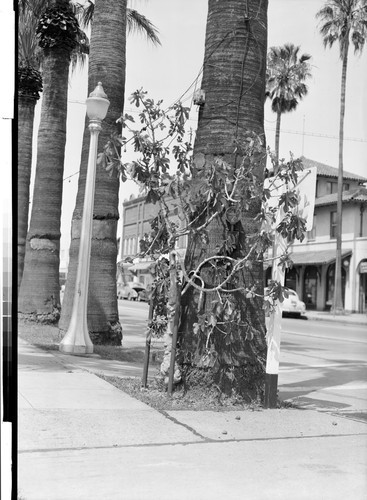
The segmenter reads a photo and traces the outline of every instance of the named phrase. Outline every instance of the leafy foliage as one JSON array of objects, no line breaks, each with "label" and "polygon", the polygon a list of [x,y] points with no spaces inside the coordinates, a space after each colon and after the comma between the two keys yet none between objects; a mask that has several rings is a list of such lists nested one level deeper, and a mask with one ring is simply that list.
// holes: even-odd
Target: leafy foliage
[{"label": "leafy foliage", "polygon": [[[272,162],[277,165],[277,174],[268,181],[265,190],[256,173],[263,162],[264,147],[261,138],[249,130],[244,142],[234,144],[242,159],[236,166],[217,156],[207,158],[202,154],[193,155],[191,143],[185,136],[185,123],[188,117],[188,109],[177,103],[167,111],[162,110],[162,101],[156,102],[148,97],[146,92],[141,89],[132,94],[130,102],[139,109],[140,128],[136,127],[134,118],[126,113],[119,118],[123,132],[121,136],[112,136],[97,160],[112,174],[121,175],[122,179],[134,179],[146,193],[146,202],[159,203],[159,214],[152,222],[152,232],[144,236],[140,243],[141,255],[148,255],[157,262],[156,279],[153,289],[154,314],[148,328],[151,335],[162,336],[171,318],[169,300],[171,282],[170,265],[160,256],[174,253],[178,276],[182,281],[182,295],[191,287],[199,293],[196,306],[197,320],[192,327],[202,354],[198,366],[223,371],[222,375],[231,381],[235,375],[235,368],[241,366],[248,353],[244,352],[243,341],[250,343],[258,333],[240,304],[244,296],[249,306],[257,310],[262,303],[265,310],[271,310],[277,300],[283,301],[285,290],[277,281],[270,284],[264,298],[263,285],[258,283],[246,285],[245,274],[255,265],[262,265],[268,249],[272,247],[276,232],[286,240],[286,249],[278,264],[286,269],[292,265],[288,252],[289,247],[296,239],[303,241],[306,221],[297,213],[300,197],[296,188],[303,167],[301,161],[292,157],[288,162],[271,157]],[[249,249],[240,248],[236,228],[251,204],[262,200],[256,220],[261,223],[261,232],[248,235]],[[175,249],[178,238],[189,234],[200,241],[204,256],[196,268],[188,268]],[[209,225],[214,219],[223,225],[223,238],[218,243],[215,254],[204,257],[209,238]],[[119,153],[120,149],[131,146],[137,158],[128,164]],[[205,296],[208,292],[217,294],[217,298],[204,307]],[[173,162],[177,168],[170,167]]]},{"label": "leafy foliage", "polygon": [[299,55],[300,47],[292,44],[285,44],[284,46],[276,47],[270,47],[268,56],[267,69],[266,96],[270,98],[272,102],[272,111],[284,113],[294,110],[297,106],[299,101],[307,94],[308,90],[305,81],[311,76],[309,60],[312,57],[308,54]]},{"label": "leafy foliage", "polygon": [[318,12],[316,17],[320,19],[320,32],[323,38],[324,46],[332,47],[335,42],[339,42],[340,58],[343,59],[348,50],[349,40],[353,44],[355,53],[362,52],[366,40],[367,32],[367,4],[366,0],[329,0]]}]

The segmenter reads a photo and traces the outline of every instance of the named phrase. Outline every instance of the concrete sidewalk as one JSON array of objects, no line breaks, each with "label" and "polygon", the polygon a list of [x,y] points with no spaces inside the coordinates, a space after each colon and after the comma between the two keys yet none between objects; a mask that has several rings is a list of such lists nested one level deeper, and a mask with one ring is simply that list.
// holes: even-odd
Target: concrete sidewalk
[{"label": "concrete sidewalk", "polygon": [[117,369],[120,374],[127,368],[115,361],[110,372],[103,360],[44,352],[19,339],[19,364],[18,387],[19,394],[18,485],[19,497],[23,500],[167,500],[245,499],[254,500],[280,499],[285,500],[365,499],[367,492],[367,424],[325,413],[294,409],[220,412],[206,411],[179,411],[159,412],[120,391],[95,375],[98,371],[109,374]]}]

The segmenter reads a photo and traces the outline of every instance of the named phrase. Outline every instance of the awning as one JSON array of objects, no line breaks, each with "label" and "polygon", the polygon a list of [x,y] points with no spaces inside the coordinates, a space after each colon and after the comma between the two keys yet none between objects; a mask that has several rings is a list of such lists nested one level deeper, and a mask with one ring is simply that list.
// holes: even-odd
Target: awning
[{"label": "awning", "polygon": [[155,264],[155,263],[151,261],[149,262],[142,262],[134,264],[129,268],[129,271],[135,272],[138,271],[144,271],[148,270],[154,266]]},{"label": "awning", "polygon": [[[291,253],[290,257],[294,264],[295,265],[315,265],[330,264],[336,260],[336,250],[318,250],[320,251],[297,252]],[[352,250],[348,249],[349,250],[342,250],[342,259],[352,254]]]},{"label": "awning", "polygon": [[117,265],[121,268],[126,269],[128,269],[132,267],[133,265],[132,263],[120,261]]}]

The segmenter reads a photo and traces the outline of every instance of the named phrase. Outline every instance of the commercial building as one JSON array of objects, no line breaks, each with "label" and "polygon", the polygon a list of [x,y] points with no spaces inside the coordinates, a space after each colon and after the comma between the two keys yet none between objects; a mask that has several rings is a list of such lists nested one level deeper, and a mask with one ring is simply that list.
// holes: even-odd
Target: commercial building
[{"label": "commercial building", "polygon": [[[316,167],[317,173],[316,195],[313,227],[302,242],[296,242],[292,248],[291,258],[294,263],[294,267],[286,272],[286,286],[295,290],[306,304],[307,309],[327,310],[331,307],[334,290],[336,248],[337,179],[339,171],[335,168],[306,158],[302,158],[304,168]],[[345,310],[353,312],[367,312],[367,219],[365,211],[367,200],[367,189],[363,186],[367,179],[348,172],[344,172],[343,198],[342,235],[342,291]],[[266,274],[266,280],[271,276],[271,269],[267,269]]]},{"label": "commercial building", "polygon": [[[305,240],[293,244],[291,257],[295,265],[286,274],[286,286],[296,290],[308,309],[327,310],[331,306],[334,289],[334,281],[336,250],[336,217],[338,169],[303,157],[304,168],[317,167],[317,182],[313,229],[307,233]],[[342,254],[343,271],[342,269],[344,306],[347,311],[360,312],[367,312],[367,220],[366,211],[367,197],[366,178],[344,171],[343,200]],[[122,249],[122,260],[135,257],[139,251],[139,242],[145,234],[151,234],[150,222],[158,213],[158,205],[147,203],[145,196],[131,198],[123,203],[123,226],[121,239]],[[123,275],[129,273],[129,281],[133,275],[146,286],[153,281],[152,261],[147,259],[135,259],[133,265],[125,264],[120,266]],[[172,199],[170,218],[179,224],[179,215]],[[184,252],[187,242],[185,236],[178,242],[178,250]],[[265,280],[270,279],[271,269],[265,271]]]},{"label": "commercial building", "polygon": [[[158,215],[160,205],[151,203],[146,203],[146,195],[136,197],[132,195],[129,200],[124,201],[123,206],[123,221],[121,241],[121,259],[118,266],[118,283],[125,283],[129,281],[137,281],[148,287],[152,282],[154,278],[154,263],[149,257],[143,258],[137,257],[140,252],[140,241],[146,235],[150,235],[152,231],[151,221]],[[171,223],[175,223],[180,227],[182,223],[179,212],[179,205],[172,199],[167,200],[170,212],[169,215]],[[183,255],[187,245],[187,236],[183,236],[179,238],[175,250]]]}]

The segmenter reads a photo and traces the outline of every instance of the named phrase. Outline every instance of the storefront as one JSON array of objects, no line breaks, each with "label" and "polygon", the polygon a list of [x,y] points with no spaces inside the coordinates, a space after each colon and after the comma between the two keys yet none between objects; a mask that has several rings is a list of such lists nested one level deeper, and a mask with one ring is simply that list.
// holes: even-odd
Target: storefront
[{"label": "storefront", "polygon": [[[320,251],[294,252],[290,255],[294,264],[292,268],[286,271],[285,280],[285,286],[294,290],[298,293],[300,299],[304,301],[308,310],[327,310],[331,307],[334,294],[335,270],[335,250],[318,250]],[[360,265],[360,310],[367,310],[367,258]],[[346,294],[352,250],[343,250],[342,255],[342,293],[344,304]],[[271,268],[267,268],[265,274],[266,284],[271,278]]]},{"label": "storefront", "polygon": [[358,272],[359,270],[359,297],[358,312],[362,313],[366,313],[367,311],[367,259],[365,259],[360,262]]},{"label": "storefront", "polygon": [[301,296],[306,305],[306,309],[313,310],[317,308],[317,301],[319,278],[318,278],[320,271],[318,267],[314,266],[306,266],[304,270],[303,276],[303,292]]},{"label": "storefront", "polygon": [[[298,272],[299,280],[298,285],[296,290],[306,305],[306,309],[327,310],[331,307],[334,295],[335,279],[335,271],[336,249],[331,250],[324,250],[304,252],[296,252],[292,253],[291,257]],[[346,286],[348,279],[349,268],[352,251],[348,249],[342,251],[342,292],[343,302],[345,303]]]}]

